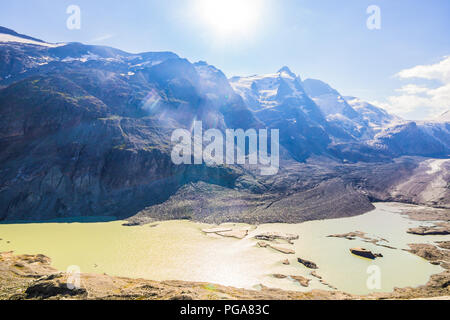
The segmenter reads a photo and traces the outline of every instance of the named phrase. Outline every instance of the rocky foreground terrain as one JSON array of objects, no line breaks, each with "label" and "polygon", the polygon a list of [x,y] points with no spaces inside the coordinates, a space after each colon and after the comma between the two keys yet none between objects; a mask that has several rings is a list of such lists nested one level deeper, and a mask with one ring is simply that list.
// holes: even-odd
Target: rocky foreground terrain
[{"label": "rocky foreground terrain", "polygon": [[[433,275],[426,285],[415,288],[407,288],[397,289],[392,293],[358,296],[336,291],[313,290],[309,292],[294,292],[262,287],[260,291],[240,289],[205,283],[194,283],[179,281],[165,281],[161,282],[139,279],[133,279],[93,274],[81,274],[81,288],[69,289],[67,285],[69,279],[73,279],[72,275],[61,273],[51,267],[49,258],[41,255],[15,255],[10,252],[0,253],[0,299],[102,299],[113,300],[117,299],[136,300],[148,299],[177,300],[232,300],[239,299],[250,300],[254,299],[267,300],[315,300],[370,299],[404,299],[427,298],[450,298],[450,265],[449,254],[445,255],[447,270],[441,274]],[[439,259],[443,258],[442,250],[433,246],[425,245],[423,246],[414,246],[413,252],[417,252],[423,257],[435,260],[438,255]],[[308,280],[300,277],[299,282]]]}]

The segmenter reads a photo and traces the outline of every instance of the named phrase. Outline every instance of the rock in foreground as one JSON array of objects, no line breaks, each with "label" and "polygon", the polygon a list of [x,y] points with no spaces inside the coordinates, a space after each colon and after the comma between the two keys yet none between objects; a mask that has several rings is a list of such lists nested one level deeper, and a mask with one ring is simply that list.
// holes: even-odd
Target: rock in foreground
[{"label": "rock in foreground", "polygon": [[[257,243],[258,247],[263,248],[272,248],[272,249],[285,254],[295,254],[295,250],[288,248],[277,246],[275,246],[261,241]],[[289,264],[289,261],[288,262]]]},{"label": "rock in foreground", "polygon": [[318,266],[313,262],[305,259],[299,258],[298,257],[298,262],[302,264],[306,267],[310,269],[318,269]]},{"label": "rock in foreground", "polygon": [[415,228],[410,228],[407,232],[411,234],[426,236],[427,235],[449,235],[450,233],[450,223],[438,223],[438,224],[431,226],[423,226]]},{"label": "rock in foreground", "polygon": [[355,255],[365,258],[371,259],[373,260],[379,257],[383,257],[383,255],[382,254],[372,253],[371,251],[364,248],[361,248],[357,247],[359,248],[354,248],[350,249],[350,252]]},{"label": "rock in foreground", "polygon": [[268,232],[260,234],[259,234],[255,236],[255,239],[267,241],[273,241],[278,240],[278,239],[287,241],[288,243],[292,243],[293,240],[298,240],[299,236],[298,235],[290,234],[285,234],[277,232]]}]

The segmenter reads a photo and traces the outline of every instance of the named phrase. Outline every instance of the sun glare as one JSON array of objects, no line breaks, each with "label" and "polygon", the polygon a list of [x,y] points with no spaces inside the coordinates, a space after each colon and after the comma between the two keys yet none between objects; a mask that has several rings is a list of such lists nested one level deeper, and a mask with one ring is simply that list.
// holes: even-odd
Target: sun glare
[{"label": "sun glare", "polygon": [[257,29],[257,25],[260,19],[262,8],[262,0],[198,0],[198,13],[203,22],[212,29],[212,31],[218,35],[224,36],[249,34]]}]

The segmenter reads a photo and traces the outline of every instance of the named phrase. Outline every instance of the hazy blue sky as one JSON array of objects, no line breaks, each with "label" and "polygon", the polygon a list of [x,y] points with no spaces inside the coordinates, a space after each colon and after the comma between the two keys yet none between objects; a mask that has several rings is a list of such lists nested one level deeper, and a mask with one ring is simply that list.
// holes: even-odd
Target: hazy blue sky
[{"label": "hazy blue sky", "polygon": [[[153,51],[173,51],[191,61],[205,60],[223,70],[228,76],[257,74],[275,72],[285,64],[303,78],[317,78],[329,83],[344,95],[354,95],[370,101],[379,101],[386,107],[397,113],[410,118],[419,118],[439,111],[431,105],[436,100],[429,92],[404,91],[406,85],[435,90],[443,87],[448,95],[447,78],[416,76],[427,79],[401,78],[393,76],[405,69],[409,69],[419,65],[436,65],[450,54],[450,0],[411,1],[399,0],[345,0],[241,0],[242,6],[235,1],[232,8],[223,7],[219,10],[225,16],[217,16],[217,10],[201,3],[206,0],[137,0],[125,1],[103,0],[0,0],[0,25],[52,42],[78,41],[86,43],[108,45],[132,52]],[[66,8],[73,3],[81,8],[81,30],[69,30],[66,26]],[[365,24],[369,15],[365,12],[369,5],[378,5],[381,10],[381,30],[369,30]],[[406,94],[410,95],[425,94],[424,99],[433,98],[433,102],[423,100],[415,109],[400,105],[406,101],[402,97]]]}]

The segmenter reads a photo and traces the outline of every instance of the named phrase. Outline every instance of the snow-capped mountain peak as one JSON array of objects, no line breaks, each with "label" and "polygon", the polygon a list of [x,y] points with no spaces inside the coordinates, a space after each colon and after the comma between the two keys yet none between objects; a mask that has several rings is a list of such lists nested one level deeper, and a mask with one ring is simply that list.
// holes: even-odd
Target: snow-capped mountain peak
[{"label": "snow-capped mountain peak", "polygon": [[248,106],[253,110],[257,110],[269,108],[276,106],[282,101],[289,98],[298,98],[302,99],[306,95],[302,85],[300,77],[295,74],[287,67],[282,67],[277,73],[261,75],[255,75],[247,77],[235,77],[230,79],[230,83],[235,91],[246,101]]},{"label": "snow-capped mountain peak", "polygon": [[294,79],[298,77],[298,76],[289,69],[289,67],[285,66],[284,65],[277,73],[282,77]]}]

